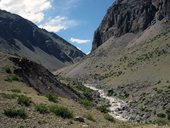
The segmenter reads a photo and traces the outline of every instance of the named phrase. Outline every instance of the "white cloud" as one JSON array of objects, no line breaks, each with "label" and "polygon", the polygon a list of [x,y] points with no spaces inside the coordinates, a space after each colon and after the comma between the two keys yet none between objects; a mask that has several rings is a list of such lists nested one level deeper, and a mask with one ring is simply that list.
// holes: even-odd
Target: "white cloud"
[{"label": "white cloud", "polygon": [[58,32],[62,30],[65,30],[71,27],[77,26],[78,24],[78,22],[74,20],[72,20],[66,17],[61,16],[57,16],[54,18],[50,19],[45,23],[39,26],[41,28],[43,28],[51,32]]},{"label": "white cloud", "polygon": [[74,37],[70,38],[70,41],[76,43],[81,44],[85,44],[90,42],[90,40],[83,40],[76,38],[72,38]]},{"label": "white cloud", "polygon": [[41,22],[44,18],[44,11],[52,7],[51,2],[51,0],[0,0],[0,9],[8,11],[19,15],[27,19],[33,21],[31,22],[37,23]]}]

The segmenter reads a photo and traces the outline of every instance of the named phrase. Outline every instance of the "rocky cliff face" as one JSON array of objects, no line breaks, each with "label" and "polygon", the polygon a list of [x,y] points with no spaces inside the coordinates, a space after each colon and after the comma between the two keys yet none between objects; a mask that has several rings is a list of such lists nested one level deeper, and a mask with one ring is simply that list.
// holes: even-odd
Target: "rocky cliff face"
[{"label": "rocky cliff face", "polygon": [[165,18],[169,19],[170,17],[170,1],[168,0],[117,0],[108,10],[102,22],[96,31],[94,35],[92,50],[94,50],[106,41],[111,37],[113,36],[118,37],[123,35],[127,33],[136,33],[140,32],[144,30],[156,22],[161,20]]}]

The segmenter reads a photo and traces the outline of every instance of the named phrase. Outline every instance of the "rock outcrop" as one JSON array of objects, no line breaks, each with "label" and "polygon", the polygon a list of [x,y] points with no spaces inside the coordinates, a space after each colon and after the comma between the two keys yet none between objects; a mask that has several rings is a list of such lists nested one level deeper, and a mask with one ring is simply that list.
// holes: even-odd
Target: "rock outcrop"
[{"label": "rock outcrop", "polygon": [[18,68],[14,70],[14,73],[18,75],[18,76],[22,78],[23,82],[27,83],[30,87],[32,87],[40,93],[45,95],[50,92],[51,93],[55,94],[54,95],[76,100],[80,98],[70,89],[64,85],[59,82],[52,73],[50,73],[47,69],[40,65],[32,61],[28,60],[24,58],[22,59],[11,57],[10,59]]},{"label": "rock outcrop", "polygon": [[169,19],[170,17],[170,1],[168,0],[117,0],[108,10],[102,22],[98,28],[95,32],[94,37],[92,48],[92,52],[94,50],[106,41],[111,37],[116,36],[114,37],[119,37],[127,33],[138,33],[145,30],[145,29],[156,22],[165,18]]}]

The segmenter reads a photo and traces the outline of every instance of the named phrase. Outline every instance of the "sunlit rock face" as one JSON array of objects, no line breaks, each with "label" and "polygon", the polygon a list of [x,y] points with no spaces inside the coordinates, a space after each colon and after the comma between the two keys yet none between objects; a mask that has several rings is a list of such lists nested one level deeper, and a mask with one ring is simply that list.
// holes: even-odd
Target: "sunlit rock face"
[{"label": "sunlit rock face", "polygon": [[108,9],[107,13],[102,21],[102,22],[96,31],[95,30],[94,37],[92,51],[96,49],[97,48],[111,37],[114,36],[118,37],[130,32],[135,33],[137,33],[143,31],[151,25],[165,18],[170,19],[170,1],[168,0],[118,0],[113,3],[113,5]]}]

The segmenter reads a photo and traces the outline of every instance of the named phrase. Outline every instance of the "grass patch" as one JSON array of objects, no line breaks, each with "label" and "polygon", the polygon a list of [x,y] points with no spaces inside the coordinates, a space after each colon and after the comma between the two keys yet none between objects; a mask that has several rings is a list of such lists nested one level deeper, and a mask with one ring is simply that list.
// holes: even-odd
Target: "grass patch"
[{"label": "grass patch", "polygon": [[4,67],[5,72],[9,74],[13,73],[12,72],[11,68],[9,66],[5,66],[7,67]]},{"label": "grass patch", "polygon": [[14,99],[19,96],[16,94],[12,94],[0,93],[0,96],[3,98],[10,99]]},{"label": "grass patch", "polygon": [[103,105],[96,108],[100,111],[100,112],[105,113],[109,112],[108,107],[107,105]]},{"label": "grass patch", "polygon": [[104,117],[105,119],[111,122],[115,122],[115,120],[111,115],[107,114],[105,114]]},{"label": "grass patch", "polygon": [[9,91],[16,93],[21,93],[21,90],[17,89],[12,89]]},{"label": "grass patch", "polygon": [[19,77],[16,75],[12,75],[11,78],[12,81],[19,81]]},{"label": "grass patch", "polygon": [[58,97],[51,93],[47,93],[49,94],[46,94],[46,98],[47,97],[49,101],[56,103],[58,102]]},{"label": "grass patch", "polygon": [[13,118],[18,118],[16,117],[24,119],[28,116],[27,115],[24,109],[23,109],[9,108],[4,110],[4,114],[8,117]]},{"label": "grass patch", "polygon": [[49,112],[48,107],[44,104],[38,104],[40,105],[35,105],[35,110],[40,113],[43,114],[48,113]]},{"label": "grass patch", "polygon": [[169,125],[169,121],[165,119],[161,118],[159,118],[155,120],[154,123],[159,125],[160,126]]},{"label": "grass patch", "polygon": [[20,81],[19,77],[16,75],[11,75],[9,76],[4,80],[8,82],[16,81]]},{"label": "grass patch", "polygon": [[26,96],[22,95],[20,95],[17,100],[18,104],[22,105],[23,106],[30,106],[32,102],[30,98]]},{"label": "grass patch", "polygon": [[86,99],[82,99],[80,100],[80,104],[82,104],[85,108],[90,109],[92,106],[92,102]]},{"label": "grass patch", "polygon": [[166,118],[166,114],[162,113],[158,113],[157,116],[158,117],[162,118]]},{"label": "grass patch", "polygon": [[52,112],[57,116],[59,116],[65,119],[66,118],[73,118],[73,112],[67,108],[62,106],[54,105],[55,106],[50,106],[50,112]]},{"label": "grass patch", "polygon": [[94,118],[91,113],[85,113],[84,116],[85,118],[91,121],[95,122],[96,120]]},{"label": "grass patch", "polygon": [[8,75],[8,77],[4,79],[4,80],[8,82],[12,82],[12,80]]}]

